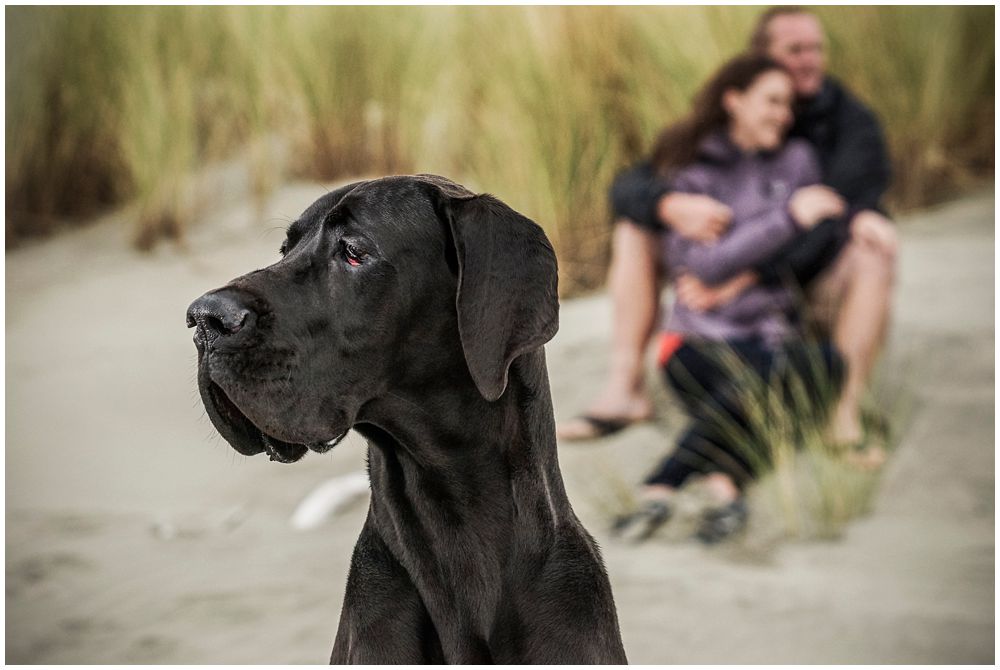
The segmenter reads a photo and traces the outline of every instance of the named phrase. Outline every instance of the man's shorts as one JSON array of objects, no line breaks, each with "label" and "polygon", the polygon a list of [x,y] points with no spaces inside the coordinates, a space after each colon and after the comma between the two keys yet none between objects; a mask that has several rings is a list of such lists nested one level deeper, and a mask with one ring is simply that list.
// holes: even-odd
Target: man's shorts
[{"label": "man's shorts", "polygon": [[810,332],[816,333],[822,336],[832,337],[835,323],[844,301],[851,278],[855,271],[855,253],[849,242],[840,251],[833,260],[805,289],[805,315]]}]

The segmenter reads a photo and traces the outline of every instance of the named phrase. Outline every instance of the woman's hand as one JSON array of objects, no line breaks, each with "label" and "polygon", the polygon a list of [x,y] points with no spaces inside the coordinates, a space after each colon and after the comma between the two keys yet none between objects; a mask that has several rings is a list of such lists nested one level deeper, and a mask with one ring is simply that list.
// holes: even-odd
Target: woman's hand
[{"label": "woman's hand", "polygon": [[657,214],[666,226],[681,236],[696,242],[707,243],[715,242],[725,231],[731,222],[733,212],[729,207],[706,195],[675,192],[662,197],[657,206]]},{"label": "woman's hand", "polygon": [[736,276],[722,284],[715,286],[708,286],[692,275],[686,274],[679,277],[676,283],[675,289],[678,301],[683,305],[697,312],[703,312],[710,311],[730,302],[746,289],[753,285],[757,281],[753,272],[747,271]]},{"label": "woman's hand", "polygon": [[843,216],[846,210],[846,203],[836,191],[824,185],[818,184],[799,188],[794,192],[789,202],[788,209],[792,217],[801,228],[810,229],[822,220]]}]

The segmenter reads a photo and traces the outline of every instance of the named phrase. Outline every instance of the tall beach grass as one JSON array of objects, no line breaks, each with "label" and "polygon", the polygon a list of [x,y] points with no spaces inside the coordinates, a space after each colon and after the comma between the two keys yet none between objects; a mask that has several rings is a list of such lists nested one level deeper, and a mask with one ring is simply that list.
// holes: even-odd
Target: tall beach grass
[{"label": "tall beach grass", "polygon": [[[880,477],[880,465],[899,442],[902,426],[908,424],[912,398],[901,378],[880,374],[865,400],[862,419],[865,437],[861,445],[834,444],[829,437],[829,416],[839,396],[840,382],[832,373],[817,339],[807,336],[795,345],[797,364],[778,356],[769,377],[762,377],[732,350],[711,350],[707,352],[732,381],[733,396],[721,404],[705,406],[704,417],[718,436],[735,447],[745,466],[725,452],[703,444],[705,456],[760,484],[750,488],[754,507],[780,537],[805,539],[830,539],[840,537],[851,520],[870,513]],[[675,373],[686,391],[701,396],[699,380],[679,368]],[[726,409],[727,403],[742,408],[737,419]]]},{"label": "tall beach grass", "polygon": [[[499,196],[544,226],[561,254],[563,293],[579,292],[603,282],[609,234],[606,191],[614,172],[644,153],[659,128],[682,115],[699,84],[727,57],[742,49],[759,8],[537,7],[18,7],[7,9],[6,206],[8,244],[125,201],[138,200],[140,215],[132,238],[144,249],[164,238],[180,238],[197,209],[190,195],[191,175],[207,164],[244,152],[252,158],[256,185],[262,193],[291,173],[323,180],[392,173],[437,172]],[[897,170],[890,203],[899,210],[932,202],[992,173],[994,148],[994,9],[990,7],[817,8],[830,35],[831,69],[875,108],[885,125]],[[275,139],[288,149],[291,161],[277,161],[268,148]]]}]

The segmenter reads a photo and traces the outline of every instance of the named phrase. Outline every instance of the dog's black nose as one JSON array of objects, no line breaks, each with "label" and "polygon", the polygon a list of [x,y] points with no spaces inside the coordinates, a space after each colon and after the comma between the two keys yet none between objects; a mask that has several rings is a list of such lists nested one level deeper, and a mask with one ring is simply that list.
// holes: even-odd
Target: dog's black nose
[{"label": "dog's black nose", "polygon": [[196,327],[195,340],[211,344],[220,337],[231,337],[251,330],[256,320],[256,313],[243,302],[239,293],[231,290],[222,289],[204,295],[193,302],[187,310],[187,327]]}]

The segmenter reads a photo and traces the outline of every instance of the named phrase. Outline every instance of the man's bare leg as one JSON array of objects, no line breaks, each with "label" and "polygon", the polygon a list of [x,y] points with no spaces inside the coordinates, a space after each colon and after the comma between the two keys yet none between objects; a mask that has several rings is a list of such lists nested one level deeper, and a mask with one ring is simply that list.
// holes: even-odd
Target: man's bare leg
[{"label": "man's bare leg", "polygon": [[847,364],[847,372],[840,398],[831,418],[830,437],[835,444],[852,445],[862,442],[861,404],[868,381],[887,333],[891,310],[892,293],[895,279],[896,253],[895,233],[891,237],[878,242],[855,235],[842,254],[828,282],[832,285],[823,288],[835,294],[833,301],[835,307],[831,327],[833,340]]},{"label": "man's bare leg", "polygon": [[[632,422],[645,420],[652,415],[652,404],[645,385],[645,355],[656,326],[659,304],[660,276],[660,241],[658,235],[641,227],[626,219],[620,219],[614,226],[608,284],[613,306],[613,317],[610,368],[602,389],[583,415],[606,420]],[[558,437],[565,440],[586,439],[597,436],[598,431],[592,423],[578,417],[562,423],[557,428]]]},{"label": "man's bare leg", "polygon": [[848,287],[833,333],[834,342],[847,363],[847,373],[840,399],[834,413],[831,427],[833,440],[839,444],[852,444],[860,442],[863,436],[860,415],[860,406],[866,386],[885,337],[889,320],[894,276],[894,259],[887,259],[875,250],[869,248],[859,253],[855,266],[857,273]]}]

